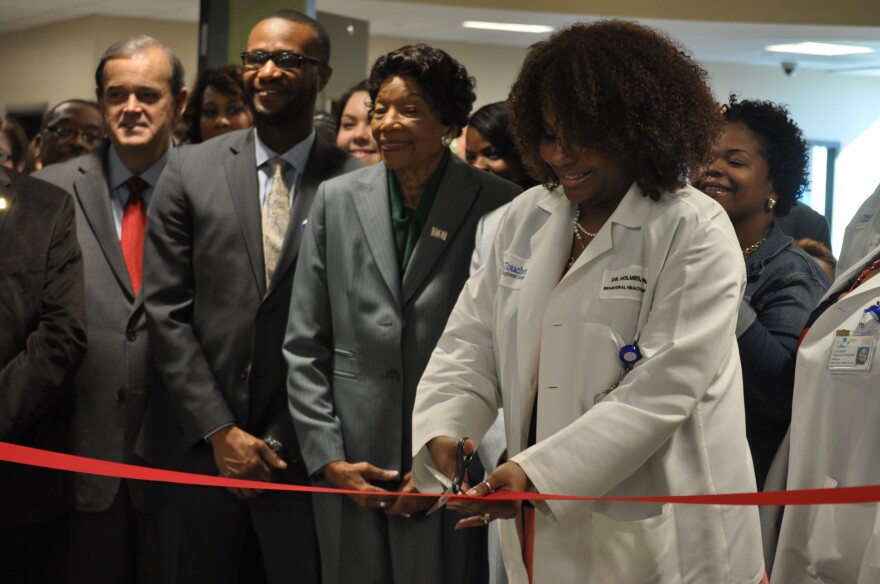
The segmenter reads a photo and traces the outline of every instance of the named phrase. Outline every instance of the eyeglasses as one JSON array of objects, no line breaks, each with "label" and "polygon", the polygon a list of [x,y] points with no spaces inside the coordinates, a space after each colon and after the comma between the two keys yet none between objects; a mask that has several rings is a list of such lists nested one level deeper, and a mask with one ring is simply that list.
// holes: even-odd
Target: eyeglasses
[{"label": "eyeglasses", "polygon": [[245,70],[257,70],[263,67],[270,59],[279,68],[288,71],[293,71],[300,68],[306,63],[324,66],[326,63],[319,59],[288,51],[280,51],[271,53],[261,51],[241,52],[241,57]]},{"label": "eyeglasses", "polygon": [[52,133],[60,140],[72,140],[78,136],[85,145],[92,146],[96,146],[102,141],[103,136],[97,132],[86,130],[78,130],[64,126],[58,125],[53,126],[47,126],[45,130]]}]

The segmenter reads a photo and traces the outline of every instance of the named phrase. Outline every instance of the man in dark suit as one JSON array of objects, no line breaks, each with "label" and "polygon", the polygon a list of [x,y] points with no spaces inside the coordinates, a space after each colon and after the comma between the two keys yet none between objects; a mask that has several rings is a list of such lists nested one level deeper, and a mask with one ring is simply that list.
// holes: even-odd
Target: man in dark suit
[{"label": "man in dark suit", "polygon": [[[145,292],[148,327],[162,384],[150,408],[138,451],[153,462],[186,471],[257,480],[309,484],[287,407],[286,366],[281,350],[287,320],[295,264],[307,215],[319,183],[361,166],[359,162],[315,134],[313,120],[316,96],[331,78],[329,37],[317,21],[294,11],[278,11],[257,24],[248,37],[244,82],[255,113],[256,127],[176,150],[158,187],[150,217],[145,255]],[[250,525],[257,532],[268,582],[318,582],[318,554],[310,496],[240,489],[224,490],[179,486],[171,488],[167,537],[176,539],[176,557],[166,559],[178,582],[235,582],[241,560],[242,544]]]},{"label": "man in dark suit", "polygon": [[[0,441],[55,451],[65,450],[71,379],[86,349],[82,256],[76,238],[73,201],[64,191],[42,181],[0,168]],[[5,582],[53,583],[64,580],[67,548],[66,512],[68,508],[62,473],[29,466],[0,463],[0,578]]]},{"label": "man in dark suit", "polygon": [[[117,42],[104,52],[96,72],[97,98],[110,141],[90,154],[45,168],[36,175],[73,193],[76,204],[78,233],[85,260],[86,294],[90,346],[76,379],[75,403],[71,423],[71,451],[76,454],[119,462],[142,463],[134,454],[134,445],[141,427],[148,395],[156,377],[149,354],[145,316],[141,291],[143,242],[147,207],[169,156],[172,129],[182,114],[187,96],[182,65],[169,49],[151,37],[141,36]],[[156,486],[139,482],[82,474],[74,475],[75,510],[71,519],[71,582],[102,583],[154,581],[157,564]]]}]

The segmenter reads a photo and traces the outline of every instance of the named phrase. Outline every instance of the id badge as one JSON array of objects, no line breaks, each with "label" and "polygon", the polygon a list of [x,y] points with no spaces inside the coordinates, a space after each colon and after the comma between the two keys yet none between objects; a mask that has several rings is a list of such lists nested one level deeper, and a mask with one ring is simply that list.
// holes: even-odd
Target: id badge
[{"label": "id badge", "polygon": [[867,372],[871,370],[874,359],[874,353],[877,343],[876,335],[851,335],[848,331],[842,330],[837,333],[833,340],[829,364],[829,369],[833,371],[846,372]]}]

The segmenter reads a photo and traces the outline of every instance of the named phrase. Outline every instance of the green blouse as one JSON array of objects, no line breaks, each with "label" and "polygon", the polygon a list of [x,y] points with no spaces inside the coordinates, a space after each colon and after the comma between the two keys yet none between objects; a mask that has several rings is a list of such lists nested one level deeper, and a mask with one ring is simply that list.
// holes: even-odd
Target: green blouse
[{"label": "green blouse", "polygon": [[450,154],[446,151],[438,167],[428,180],[423,190],[416,209],[412,210],[406,207],[400,194],[400,188],[392,170],[387,170],[387,178],[391,209],[392,229],[395,240],[401,275],[405,272],[421,233],[427,222],[429,214],[441,182],[447,167]]}]

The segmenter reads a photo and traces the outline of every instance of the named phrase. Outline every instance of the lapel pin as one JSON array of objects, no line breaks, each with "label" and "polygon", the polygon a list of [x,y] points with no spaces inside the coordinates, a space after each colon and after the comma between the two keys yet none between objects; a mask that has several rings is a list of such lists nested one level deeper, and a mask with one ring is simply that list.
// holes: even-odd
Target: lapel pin
[{"label": "lapel pin", "polygon": [[7,209],[8,204],[6,198],[2,197],[0,197],[0,210],[4,210]]},{"label": "lapel pin", "polygon": [[430,236],[439,239],[446,242],[449,233],[445,230],[436,227],[432,227]]}]

